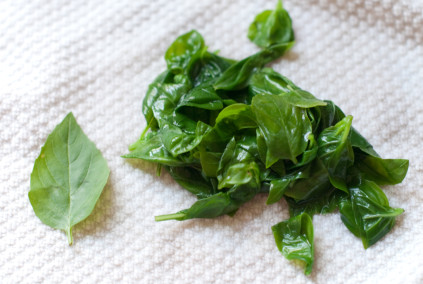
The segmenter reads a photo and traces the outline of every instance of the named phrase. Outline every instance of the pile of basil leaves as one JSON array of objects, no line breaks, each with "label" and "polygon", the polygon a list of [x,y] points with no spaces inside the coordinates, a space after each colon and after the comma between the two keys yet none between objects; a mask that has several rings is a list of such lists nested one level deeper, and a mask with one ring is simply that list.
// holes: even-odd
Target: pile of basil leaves
[{"label": "pile of basil leaves", "polygon": [[305,274],[311,273],[314,255],[312,216],[317,213],[328,213],[338,208],[343,222],[352,233],[361,239],[365,248],[371,246],[384,236],[394,226],[395,218],[404,211],[390,207],[387,198],[379,186],[400,183],[405,177],[408,167],[408,160],[398,159],[382,159],[365,138],[352,127],[352,116],[346,116],[333,102],[320,100],[271,68],[263,67],[268,63],[281,57],[294,44],[294,34],[290,16],[279,1],[275,10],[268,10],[257,15],[248,32],[248,38],[262,49],[258,52],[240,61],[228,59],[208,51],[202,36],[194,30],[180,36],[171,44],[165,55],[167,70],[160,74],[149,87],[143,102],[142,110],[148,124],[139,140],[129,147],[130,153],[123,157],[141,159],[158,164],[158,173],[163,166],[181,186],[199,198],[191,207],[174,214],[157,216],[156,220],[185,220],[195,218],[212,218],[227,214],[233,216],[242,205],[261,193],[268,193],[267,204],[272,204],[284,198],[289,207],[291,218],[272,227],[277,247],[286,258],[305,261]]}]

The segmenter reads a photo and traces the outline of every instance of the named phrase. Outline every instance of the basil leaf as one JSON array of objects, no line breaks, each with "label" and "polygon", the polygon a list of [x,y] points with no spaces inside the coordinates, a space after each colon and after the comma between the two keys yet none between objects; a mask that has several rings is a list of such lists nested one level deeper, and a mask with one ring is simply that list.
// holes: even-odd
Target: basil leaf
[{"label": "basil leaf", "polygon": [[276,44],[290,42],[294,41],[294,32],[292,28],[292,22],[290,17],[287,11],[283,9],[281,0],[279,0],[275,10],[267,10],[257,15],[253,23],[250,25],[248,33],[248,38],[253,42],[259,46],[264,48]]},{"label": "basil leaf", "polygon": [[191,74],[191,79],[195,87],[204,84],[208,84],[214,82],[219,77],[223,74],[223,72],[237,61],[225,58],[224,58],[214,53],[205,52],[200,59],[196,61],[192,67]]},{"label": "basil leaf", "polygon": [[341,214],[341,218],[346,227],[356,236],[362,239],[363,245],[366,249],[375,243],[391,230],[395,223],[395,217],[401,214],[405,210],[397,208],[395,209],[390,207],[388,200],[382,190],[373,182],[365,180],[361,180],[358,184],[349,187],[349,196],[341,200],[339,204],[339,209]]},{"label": "basil leaf", "polygon": [[190,71],[192,64],[201,57],[203,52],[205,52],[207,48],[204,44],[204,40],[202,36],[197,31],[193,30],[189,32],[178,37],[171,45],[166,52],[165,57],[167,65],[169,70],[175,74],[180,74],[184,72],[188,74]]},{"label": "basil leaf", "polygon": [[355,148],[357,148],[366,153],[370,155],[375,157],[379,157],[379,156],[375,150],[374,150],[372,145],[354,128],[352,128],[351,131],[351,145]]},{"label": "basil leaf", "polygon": [[264,68],[264,69],[254,74],[251,78],[249,86],[249,91],[253,96],[261,94],[265,94],[278,95],[282,96],[286,102],[292,105],[304,108],[309,108],[319,106],[325,106],[327,103],[316,98],[308,92],[303,90],[298,87],[291,81],[287,78],[276,72],[270,68]]},{"label": "basil leaf", "polygon": [[287,259],[291,260],[295,259],[303,261],[305,264],[305,274],[308,275],[311,273],[314,260],[314,246],[313,242],[314,236],[312,220],[310,216],[307,213],[303,213],[297,216],[292,217],[288,220],[284,221],[272,226],[272,230],[276,244],[279,250]]},{"label": "basil leaf", "polygon": [[408,171],[409,161],[404,159],[384,159],[363,153],[357,151],[355,156],[356,158],[355,162],[355,166],[362,174],[364,178],[375,182],[380,185],[385,185],[387,184],[392,185],[397,184],[402,182],[406,175]]},{"label": "basil leaf", "polygon": [[282,97],[270,95],[262,95],[253,97],[252,106],[252,110],[256,117],[257,123],[265,139],[267,147],[266,162],[266,167],[269,167],[280,159],[290,159],[293,163],[297,163],[297,156],[305,151],[307,144],[307,138],[311,131],[311,125],[305,110],[286,103]]},{"label": "basil leaf", "polygon": [[70,245],[73,243],[72,228],[90,215],[108,179],[110,172],[105,159],[92,141],[85,135],[75,119],[72,113],[69,113],[47,138],[39,156],[36,160],[31,175],[30,189],[28,196],[35,213],[42,222],[51,227],[65,231]]},{"label": "basil leaf", "polygon": [[318,152],[318,156],[328,170],[331,183],[336,187],[348,193],[348,192],[345,180],[346,180],[347,168],[353,164],[354,159],[354,155],[351,144],[350,136],[350,132],[352,120],[352,116],[347,116],[335,125],[325,129],[320,135],[318,139],[318,143],[319,147]]},{"label": "basil leaf", "polygon": [[211,196],[197,201],[189,208],[173,214],[171,214],[156,216],[155,219],[157,221],[176,220],[181,221],[196,218],[213,218],[230,213],[238,209],[239,205],[226,193],[221,192]]},{"label": "basil leaf", "polygon": [[184,95],[181,98],[176,109],[183,107],[193,107],[210,110],[219,110],[223,108],[223,102],[221,98],[217,94],[213,87],[210,85],[204,85],[202,84],[192,89]]},{"label": "basil leaf", "polygon": [[238,90],[247,87],[248,81],[256,69],[258,69],[262,67],[266,64],[282,56],[293,44],[292,42],[288,43],[285,43],[272,46],[261,51],[238,62],[228,68],[217,80],[214,85],[214,88],[218,90]]}]

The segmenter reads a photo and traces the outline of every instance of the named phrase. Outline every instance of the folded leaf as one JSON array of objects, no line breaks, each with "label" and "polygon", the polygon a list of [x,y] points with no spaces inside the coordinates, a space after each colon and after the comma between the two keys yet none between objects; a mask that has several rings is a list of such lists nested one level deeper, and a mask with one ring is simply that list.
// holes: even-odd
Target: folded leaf
[{"label": "folded leaf", "polygon": [[350,132],[352,120],[352,116],[347,116],[335,125],[323,130],[318,139],[318,144],[319,148],[317,154],[320,159],[328,170],[331,183],[336,187],[346,192],[348,192],[346,184],[346,176],[348,167],[352,165],[354,160],[354,155],[351,144]]},{"label": "folded leaf", "polygon": [[286,103],[282,97],[270,95],[254,96],[251,107],[256,117],[257,123],[265,139],[267,147],[266,162],[266,167],[269,167],[277,161],[281,159],[290,159],[293,163],[297,163],[297,156],[304,152],[307,146],[307,138],[311,131],[311,125],[305,110]]},{"label": "folded leaf", "polygon": [[73,243],[72,230],[73,226],[85,219],[90,215],[108,179],[110,172],[105,159],[92,141],[85,135],[70,112],[61,123],[50,134],[41,150],[40,156],[36,159],[31,177],[31,189],[28,194],[32,206],[37,217],[48,226],[65,231],[70,245]]},{"label": "folded leaf", "polygon": [[356,236],[362,239],[363,245],[365,249],[374,244],[391,230],[395,223],[395,217],[401,214],[405,210],[397,208],[390,208],[388,200],[382,190],[373,182],[365,180],[360,180],[357,185],[349,186],[349,195],[340,201],[339,206],[342,221],[349,230]]},{"label": "folded leaf", "polygon": [[305,262],[305,274],[308,275],[311,273],[314,260],[314,246],[313,242],[314,236],[312,220],[310,216],[306,213],[299,214],[301,215],[293,217],[286,221],[281,222],[273,226],[272,229],[276,244],[278,248],[285,257],[290,260],[296,259]]},{"label": "folded leaf", "polygon": [[268,47],[275,44],[290,42],[294,41],[294,32],[292,28],[292,22],[290,17],[288,13],[282,6],[282,2],[279,0],[275,10],[267,10],[257,15],[254,21],[249,28],[248,37],[251,41],[255,43],[260,47]]}]

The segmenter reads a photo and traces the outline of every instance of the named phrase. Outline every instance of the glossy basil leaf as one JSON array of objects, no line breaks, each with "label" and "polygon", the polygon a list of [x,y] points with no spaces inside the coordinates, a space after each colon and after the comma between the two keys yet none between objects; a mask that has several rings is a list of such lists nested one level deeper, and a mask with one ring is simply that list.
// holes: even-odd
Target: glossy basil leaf
[{"label": "glossy basil leaf", "polygon": [[301,167],[310,163],[316,158],[318,149],[318,145],[315,139],[313,134],[309,134],[308,137],[309,142],[306,149],[302,154],[297,164],[293,164],[289,169],[293,169]]},{"label": "glossy basil leaf", "polygon": [[253,113],[255,114],[257,123],[265,139],[267,147],[266,162],[266,167],[269,167],[281,159],[290,159],[293,163],[297,163],[297,156],[304,152],[307,146],[307,138],[311,131],[311,125],[305,110],[285,103],[284,99],[278,96],[268,95],[262,95],[253,97],[252,106]]},{"label": "glossy basil leaf", "polygon": [[223,108],[223,100],[219,97],[214,89],[211,85],[199,85],[191,90],[180,98],[180,100],[176,109],[183,107],[192,107],[210,110],[219,110]]},{"label": "glossy basil leaf", "polygon": [[194,149],[198,145],[199,145],[203,138],[207,133],[211,131],[211,127],[208,125],[198,120],[196,129],[194,134],[189,134],[185,133],[179,128],[173,125],[167,124],[162,125],[161,132],[162,133],[161,137],[163,144],[168,151],[174,156],[188,152]]},{"label": "glossy basil leaf", "polygon": [[193,83],[195,87],[204,84],[208,84],[214,82],[219,77],[223,74],[223,72],[237,61],[225,58],[224,58],[214,53],[206,52],[200,59],[196,61],[192,67],[191,74],[191,78]]},{"label": "glossy basil leaf", "polygon": [[[262,132],[258,127],[256,130],[256,137],[259,156],[258,156],[261,162],[265,165],[266,163],[267,149],[266,140]],[[281,176],[285,176],[286,172],[286,168],[285,165],[284,160],[279,160],[272,165],[271,165],[270,169],[277,173],[277,174]]]},{"label": "glossy basil leaf", "polygon": [[311,273],[314,260],[314,234],[312,220],[310,216],[306,213],[303,213],[297,216],[292,217],[288,220],[284,221],[272,226],[272,230],[276,244],[279,250],[289,261],[294,259],[303,261],[305,264],[305,274],[308,275]]},{"label": "glossy basil leaf", "polygon": [[409,161],[405,159],[384,159],[370,155],[368,155],[362,152],[356,152],[355,167],[360,171],[364,178],[375,182],[380,185],[390,184],[391,185],[397,184],[402,182],[406,175],[408,170],[409,165]]},{"label": "glossy basil leaf", "polygon": [[258,166],[256,163],[253,155],[242,147],[236,142],[234,137],[228,144],[220,160],[218,169],[217,173],[217,177],[219,182],[218,189],[229,188],[235,185],[240,185],[248,183],[254,179],[256,183],[260,183],[259,178],[260,175]]},{"label": "glossy basil leaf", "polygon": [[206,198],[216,193],[216,192],[211,181],[201,175],[199,171],[191,167],[167,167],[168,171],[174,180],[181,186],[197,196],[199,199]]},{"label": "glossy basil leaf", "polygon": [[239,205],[226,193],[221,192],[211,196],[197,201],[188,209],[183,210],[177,213],[157,216],[155,217],[155,221],[175,220],[181,221],[196,218],[213,218],[233,212],[239,208]]},{"label": "glossy basil leaf", "polygon": [[253,23],[250,25],[248,33],[248,38],[253,42],[259,46],[264,48],[276,44],[290,42],[294,41],[294,32],[292,28],[292,22],[290,17],[288,13],[282,6],[282,2],[279,0],[275,10],[267,10],[257,15]]},{"label": "glossy basil leaf", "polygon": [[297,86],[290,80],[270,68],[264,68],[253,75],[250,80],[249,87],[249,91],[253,96],[261,94],[265,94],[278,95],[282,96],[286,102],[292,105],[304,108],[309,108],[319,106],[325,106],[327,103],[318,99],[308,92],[301,89]]},{"label": "glossy basil leaf", "polygon": [[247,87],[249,79],[256,70],[259,69],[268,63],[282,56],[293,44],[291,41],[290,43],[278,44],[265,49],[236,63],[228,68],[219,78],[214,85],[215,89],[228,90],[234,90],[241,89]]},{"label": "glossy basil leaf", "polygon": [[318,156],[328,170],[331,183],[336,187],[348,193],[346,182],[347,169],[353,164],[354,159],[354,155],[351,144],[351,130],[352,116],[347,116],[335,125],[323,130],[318,139]]},{"label": "glossy basil leaf", "polygon": [[205,175],[209,177],[217,177],[217,173],[219,164],[222,154],[223,153],[215,152],[211,152],[204,149],[201,149],[199,153],[200,153],[200,161],[202,169]]},{"label": "glossy basil leaf", "polygon": [[144,115],[148,125],[147,124],[147,129],[148,129],[150,125],[154,125],[158,122],[152,123],[154,119],[155,120],[153,112],[152,107],[156,101],[160,93],[156,86],[159,85],[169,83],[173,83],[173,74],[169,71],[167,70],[163,72],[153,81],[153,83],[149,85],[147,92],[143,100],[142,109],[142,111]]},{"label": "glossy basil leaf", "polygon": [[270,181],[269,195],[267,199],[266,204],[269,205],[277,202],[282,199],[284,193],[288,186],[291,181],[291,179],[287,178],[281,178],[283,179],[278,179]]},{"label": "glossy basil leaf", "polygon": [[206,52],[206,48],[203,38],[197,31],[193,30],[189,32],[178,37],[171,45],[168,49],[165,54],[165,59],[169,70],[175,74],[179,74],[185,72],[189,72],[192,64],[201,57],[204,52]]},{"label": "glossy basil leaf", "polygon": [[65,231],[70,245],[73,243],[72,228],[90,215],[108,179],[110,171],[104,158],[93,142],[86,136],[76,121],[71,112],[65,118],[53,131],[48,137],[39,156],[36,160],[31,174],[30,189],[28,196],[35,213],[42,222],[51,227]]},{"label": "glossy basil leaf", "polygon": [[121,157],[126,158],[130,158],[141,159],[147,161],[158,163],[169,166],[180,166],[191,165],[193,162],[193,160],[181,160],[181,156],[175,157],[167,150],[163,144],[162,139],[161,133],[157,132],[148,133],[146,137],[140,139],[129,147],[130,153]]},{"label": "glossy basil leaf", "polygon": [[366,153],[375,157],[380,157],[377,152],[373,149],[373,147],[357,130],[353,127],[352,126],[351,133],[351,145],[355,148],[357,148]]},{"label": "glossy basil leaf", "polygon": [[345,115],[340,108],[331,101],[327,100],[323,101],[326,102],[326,106],[321,106],[317,109],[319,109],[319,119],[318,117],[319,122],[317,134],[318,133],[329,127],[333,126],[344,118],[345,118]]},{"label": "glossy basil leaf", "polygon": [[349,230],[356,236],[362,239],[363,245],[366,249],[375,243],[391,230],[395,223],[395,217],[401,214],[405,210],[397,208],[390,208],[388,200],[382,190],[373,182],[365,180],[361,180],[358,184],[349,188],[349,196],[340,201],[339,206],[342,221]]}]

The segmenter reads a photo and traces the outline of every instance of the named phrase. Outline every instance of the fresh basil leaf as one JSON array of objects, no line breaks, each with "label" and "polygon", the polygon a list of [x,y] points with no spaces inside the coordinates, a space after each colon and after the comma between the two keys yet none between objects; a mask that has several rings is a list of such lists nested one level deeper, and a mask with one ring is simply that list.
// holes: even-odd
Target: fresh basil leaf
[{"label": "fresh basil leaf", "polygon": [[215,83],[214,88],[218,90],[238,90],[247,87],[249,79],[256,70],[259,69],[268,63],[282,56],[293,44],[292,42],[288,43],[285,43],[272,46],[261,51],[238,62],[228,68],[219,78]]},{"label": "fresh basil leaf", "polygon": [[276,244],[279,250],[289,261],[294,259],[303,261],[305,264],[305,274],[308,275],[311,273],[314,260],[314,234],[312,220],[310,216],[306,213],[303,213],[297,216],[292,217],[288,220],[284,221],[272,226],[272,230]]},{"label": "fresh basil leaf", "polygon": [[175,74],[180,74],[185,72],[187,74],[190,72],[191,66],[195,61],[199,59],[206,50],[203,37],[197,31],[193,30],[189,32],[178,37],[171,45],[166,52],[165,57],[166,62],[169,70]]},{"label": "fresh basil leaf", "polygon": [[248,33],[248,38],[253,42],[259,46],[264,48],[276,44],[290,42],[294,41],[294,32],[292,28],[292,22],[290,17],[288,13],[282,6],[282,2],[279,0],[275,10],[267,10],[257,15],[253,23],[250,25]]},{"label": "fresh basil leaf", "polygon": [[201,149],[199,153],[200,153],[200,161],[202,169],[204,173],[207,177],[217,177],[217,173],[219,164],[222,154],[222,153],[215,152],[211,152],[204,149]]},{"label": "fresh basil leaf", "polygon": [[293,169],[301,167],[310,163],[316,158],[318,149],[318,146],[313,134],[309,134],[308,137],[309,142],[308,143],[306,150],[304,151],[300,157],[300,159],[297,164],[293,164],[289,169]]},{"label": "fresh basil leaf", "polygon": [[281,159],[290,159],[293,163],[297,163],[297,156],[304,152],[307,146],[307,138],[311,131],[311,125],[305,110],[285,103],[284,99],[278,96],[268,95],[254,96],[251,107],[256,117],[257,123],[265,139],[267,147],[266,162],[266,167],[269,167]]},{"label": "fresh basil leaf", "polygon": [[373,182],[365,180],[361,180],[358,184],[349,187],[349,195],[341,200],[339,204],[339,209],[341,214],[341,218],[346,227],[356,236],[362,239],[363,245],[365,249],[374,244],[391,230],[395,223],[395,217],[401,214],[405,210],[397,208],[395,209],[390,207],[388,200],[382,190]]},{"label": "fresh basil leaf", "polygon": [[347,116],[335,125],[323,130],[318,139],[318,144],[319,148],[317,154],[320,159],[328,170],[331,183],[336,187],[348,193],[346,182],[346,176],[348,167],[352,165],[354,160],[354,155],[351,144],[351,130],[352,116]]},{"label": "fresh basil leaf", "polygon": [[76,121],[72,113],[69,113],[47,138],[39,156],[36,160],[31,175],[30,189],[28,196],[35,213],[42,222],[51,227],[65,231],[70,245],[73,243],[72,228],[90,215],[108,179],[110,171],[104,158],[93,142],[86,136]]},{"label": "fresh basil leaf", "polygon": [[402,182],[406,175],[408,170],[409,165],[409,161],[404,159],[384,159],[370,155],[357,151],[355,157],[356,157],[354,166],[355,165],[362,174],[364,178],[375,182],[380,185],[385,185],[387,184],[392,185],[397,184]]}]

